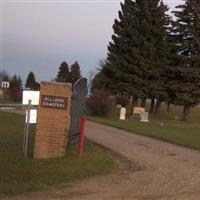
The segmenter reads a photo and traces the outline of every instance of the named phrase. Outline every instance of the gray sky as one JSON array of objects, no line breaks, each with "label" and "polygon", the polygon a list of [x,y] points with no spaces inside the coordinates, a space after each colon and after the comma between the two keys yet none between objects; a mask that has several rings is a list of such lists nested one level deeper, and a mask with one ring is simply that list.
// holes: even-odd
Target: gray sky
[{"label": "gray sky", "polygon": [[[118,17],[118,11],[120,8],[120,1],[116,0],[73,0],[70,1],[66,0],[49,1],[45,0],[24,0],[20,1],[16,0],[0,0],[1,4],[0,14],[1,30],[1,63],[0,69],[5,69],[11,76],[15,73],[22,76],[24,81],[30,71],[34,72],[38,81],[45,80],[50,80],[56,76],[59,66],[62,61],[67,61],[70,66],[74,61],[78,61],[81,67],[82,74],[87,76],[89,71],[95,71],[98,66],[98,61],[106,57],[107,51],[107,46],[113,32],[112,27],[114,19]],[[181,0],[165,0],[172,10],[175,5],[180,4]]]}]

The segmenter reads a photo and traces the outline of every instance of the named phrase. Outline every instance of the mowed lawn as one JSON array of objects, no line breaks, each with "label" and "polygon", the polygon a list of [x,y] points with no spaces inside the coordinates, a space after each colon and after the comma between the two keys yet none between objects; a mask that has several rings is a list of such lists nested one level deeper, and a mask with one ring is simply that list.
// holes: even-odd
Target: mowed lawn
[{"label": "mowed lawn", "polygon": [[[158,116],[152,115],[150,117],[150,122],[141,122],[133,120],[129,120],[123,121],[119,120],[119,109],[114,109],[112,113],[109,117],[94,117],[88,116],[88,119],[97,122],[112,126],[118,128],[126,130],[134,133],[151,137],[161,140],[181,145],[200,150],[200,108],[196,107],[191,109],[190,117],[188,122],[183,122],[177,119],[181,117],[182,107],[180,106],[176,106],[172,105],[170,112],[166,112],[166,105],[163,104],[162,107],[161,114],[157,115]],[[148,105],[147,108],[148,112]]]},{"label": "mowed lawn", "polygon": [[110,155],[107,154],[99,148],[88,141],[87,140],[84,153],[84,157],[81,161],[76,158],[76,145],[71,145],[65,158],[61,158],[40,160],[36,160],[32,158],[35,128],[32,124],[30,135],[29,156],[26,160],[22,153],[22,146],[24,126],[24,115],[0,112],[0,197],[7,195],[11,195],[34,191],[48,188],[49,186],[58,187],[62,185],[61,183],[65,183],[87,177],[110,173],[115,168],[115,164]]}]

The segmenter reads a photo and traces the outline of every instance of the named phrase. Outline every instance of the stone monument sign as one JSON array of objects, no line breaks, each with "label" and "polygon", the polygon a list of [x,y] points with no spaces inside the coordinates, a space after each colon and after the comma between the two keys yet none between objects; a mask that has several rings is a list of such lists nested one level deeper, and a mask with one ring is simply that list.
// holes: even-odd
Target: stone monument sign
[{"label": "stone monument sign", "polygon": [[66,147],[68,134],[69,130],[70,117],[71,99],[72,92],[71,91],[71,84],[54,82],[42,82],[40,92],[40,100],[38,110],[37,124],[36,131],[35,141],[34,154],[34,158],[41,158],[60,157],[64,156]]}]

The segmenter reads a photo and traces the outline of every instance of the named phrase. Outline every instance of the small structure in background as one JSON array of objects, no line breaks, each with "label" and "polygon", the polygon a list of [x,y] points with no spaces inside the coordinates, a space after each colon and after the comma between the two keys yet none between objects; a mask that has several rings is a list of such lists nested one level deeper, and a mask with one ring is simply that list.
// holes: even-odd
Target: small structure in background
[{"label": "small structure in background", "polygon": [[10,86],[10,82],[8,81],[2,81],[1,84],[1,88],[3,88],[8,89]]},{"label": "small structure in background", "polygon": [[125,120],[126,118],[126,108],[122,107],[120,111],[120,120]]}]

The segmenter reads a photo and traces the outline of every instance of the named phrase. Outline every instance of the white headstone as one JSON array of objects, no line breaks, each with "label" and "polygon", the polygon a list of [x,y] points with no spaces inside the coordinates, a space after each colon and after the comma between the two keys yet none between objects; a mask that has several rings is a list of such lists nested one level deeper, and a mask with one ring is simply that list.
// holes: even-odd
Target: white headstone
[{"label": "white headstone", "polygon": [[116,108],[121,108],[122,107],[119,103],[118,105],[117,103]]},{"label": "white headstone", "polygon": [[145,112],[141,113],[141,120],[139,121],[144,122],[149,122],[148,116],[148,112]]},{"label": "white headstone", "polygon": [[120,111],[120,120],[125,120],[126,118],[126,108],[122,107]]}]

